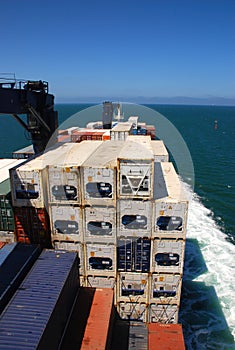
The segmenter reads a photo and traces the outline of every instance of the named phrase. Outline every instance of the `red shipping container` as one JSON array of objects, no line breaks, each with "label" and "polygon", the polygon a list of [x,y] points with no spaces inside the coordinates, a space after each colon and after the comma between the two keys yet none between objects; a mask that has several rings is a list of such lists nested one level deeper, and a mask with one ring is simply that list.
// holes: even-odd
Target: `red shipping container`
[{"label": "red shipping container", "polygon": [[96,289],[93,299],[93,301],[88,319],[81,347],[81,350],[89,350],[100,349],[104,350],[109,348],[109,344],[110,340],[112,327],[113,309],[113,289]]},{"label": "red shipping container", "polygon": [[107,131],[105,130],[101,130],[83,129],[85,130],[76,131],[78,130],[73,131],[71,135],[71,141],[74,142],[80,142],[86,140],[102,140],[102,135]]},{"label": "red shipping container", "polygon": [[156,139],[156,130],[154,126],[148,125],[146,127],[146,131],[147,135],[149,135],[153,141],[154,140]]},{"label": "red shipping container", "polygon": [[149,323],[148,326],[148,349],[151,350],[185,350],[185,347],[183,335],[182,326],[181,324],[167,324],[153,323]]},{"label": "red shipping container", "polygon": [[69,135],[59,135],[58,138],[58,142],[71,142],[71,136]]},{"label": "red shipping container", "polygon": [[0,242],[0,249],[3,248],[4,245],[6,245],[6,242]]},{"label": "red shipping container", "polygon": [[15,230],[16,232],[17,241],[24,242],[22,243],[39,244],[45,248],[50,248],[51,246],[50,232],[49,217],[47,212],[45,208],[25,207],[14,207]]}]

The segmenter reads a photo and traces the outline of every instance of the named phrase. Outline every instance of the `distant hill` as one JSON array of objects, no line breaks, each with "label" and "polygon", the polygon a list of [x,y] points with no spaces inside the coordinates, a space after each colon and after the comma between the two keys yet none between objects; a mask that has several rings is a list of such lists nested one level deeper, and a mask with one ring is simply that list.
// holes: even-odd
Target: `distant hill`
[{"label": "distant hill", "polygon": [[92,96],[90,97],[81,97],[63,98],[57,97],[56,100],[57,103],[100,103],[107,100],[111,101],[115,101],[146,104],[173,104],[194,105],[212,105],[235,106],[235,98],[213,97],[209,97],[201,98],[181,96],[169,97],[150,97],[138,96],[134,97],[114,96]]}]

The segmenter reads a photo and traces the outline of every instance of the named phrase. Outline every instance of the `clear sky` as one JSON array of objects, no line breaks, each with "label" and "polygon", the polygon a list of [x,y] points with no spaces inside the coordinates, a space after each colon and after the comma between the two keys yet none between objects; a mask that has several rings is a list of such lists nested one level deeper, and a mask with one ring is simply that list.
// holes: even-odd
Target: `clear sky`
[{"label": "clear sky", "polygon": [[1,22],[0,41],[1,45],[0,56],[0,73],[14,72],[19,79],[46,80],[50,85],[50,92],[55,94],[57,102],[64,101],[74,101],[97,96],[123,98],[127,99],[135,96],[152,97],[167,97],[182,96],[206,98],[212,96],[235,98],[235,0],[84,0],[42,0],[38,1],[26,0],[2,0],[0,4]]}]

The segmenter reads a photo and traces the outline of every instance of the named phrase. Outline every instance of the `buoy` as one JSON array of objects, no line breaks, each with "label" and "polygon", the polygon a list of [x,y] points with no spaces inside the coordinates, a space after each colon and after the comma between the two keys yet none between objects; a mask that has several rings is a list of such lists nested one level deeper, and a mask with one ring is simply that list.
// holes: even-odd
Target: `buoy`
[{"label": "buoy", "polygon": [[214,129],[217,130],[218,126],[218,121],[216,119],[214,122]]}]

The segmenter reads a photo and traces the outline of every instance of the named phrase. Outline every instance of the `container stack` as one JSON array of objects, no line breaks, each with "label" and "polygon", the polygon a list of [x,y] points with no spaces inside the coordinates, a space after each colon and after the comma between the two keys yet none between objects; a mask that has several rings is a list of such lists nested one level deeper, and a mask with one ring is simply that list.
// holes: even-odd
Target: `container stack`
[{"label": "container stack", "polygon": [[150,273],[149,316],[149,322],[170,323],[178,323],[178,312],[180,304],[180,300],[184,259],[188,203],[178,177],[172,163],[167,162],[157,163],[156,161],[154,170],[155,174],[155,179],[153,205],[153,220],[152,243],[152,252]]},{"label": "container stack", "polygon": [[117,227],[117,266],[118,270],[117,279],[117,308],[122,318],[128,319],[140,320],[147,323],[148,309],[149,279],[151,248],[152,214],[153,210],[152,197],[153,197],[154,159],[150,138],[136,137],[129,138],[119,154],[118,159],[118,207],[117,218],[118,222]]},{"label": "container stack", "polygon": [[60,157],[64,157],[73,145],[68,143],[69,144],[58,145],[57,147],[50,149],[42,155],[24,163],[21,165],[10,169],[11,191],[13,207],[14,207],[14,218],[17,241],[25,243],[32,243],[39,244],[43,247],[51,247],[49,218],[47,208],[47,204],[48,200],[47,195],[47,178],[46,165],[56,163]]},{"label": "container stack", "polygon": [[148,322],[177,323],[182,279],[186,231],[187,210],[188,204],[178,177],[172,164],[168,162],[168,154],[162,141],[151,141],[146,137],[139,137],[129,136],[125,145],[120,152],[118,160],[117,243],[117,286],[116,297],[118,310],[122,318]]},{"label": "container stack", "polygon": [[9,169],[15,166],[20,164],[24,160],[8,159],[0,159],[0,237],[2,242],[10,243],[15,241],[15,237],[14,232],[15,230],[14,217],[11,198],[11,190],[9,174]]},{"label": "container stack", "polygon": [[183,271],[188,203],[184,195],[181,184],[162,141],[156,140],[152,141],[150,136],[128,135],[125,140],[87,141],[60,145],[57,149],[50,150],[43,156],[38,157],[11,171],[12,190],[18,241],[39,243],[43,246],[51,244],[56,249],[76,251],[79,258],[80,285],[87,287],[114,289],[114,301],[121,318],[136,321],[170,323],[177,323]]},{"label": "container stack", "polygon": [[116,238],[117,234],[116,229],[116,217],[117,209],[116,204],[117,182],[117,158],[119,153],[125,142],[123,141],[105,141],[82,165],[81,172],[83,195],[82,201],[83,205],[84,231],[85,276],[87,286],[98,288],[114,288],[116,279]]},{"label": "container stack", "polygon": [[99,141],[86,141],[77,144],[73,144],[68,153],[66,153],[66,157],[62,157],[56,162],[47,166],[47,174],[48,210],[50,217],[51,238],[52,246],[57,249],[64,249],[70,251],[77,251],[79,258],[79,264],[81,280],[81,284],[83,282],[84,270],[84,251],[83,247],[84,243],[83,234],[83,214],[82,203],[83,193],[81,185],[81,172],[80,165],[103,143]]}]

